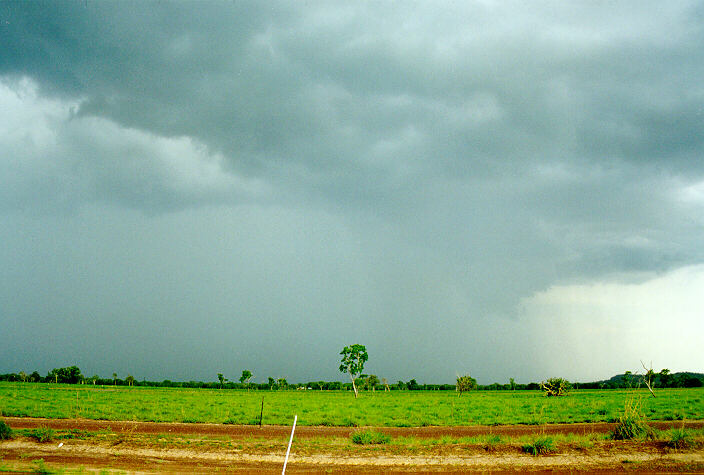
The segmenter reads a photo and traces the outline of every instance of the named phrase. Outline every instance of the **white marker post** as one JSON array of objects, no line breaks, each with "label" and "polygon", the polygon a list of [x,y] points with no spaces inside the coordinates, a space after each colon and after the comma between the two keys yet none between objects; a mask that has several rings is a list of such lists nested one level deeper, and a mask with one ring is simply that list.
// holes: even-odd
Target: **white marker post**
[{"label": "white marker post", "polygon": [[297,420],[297,415],[295,415],[291,434],[290,439],[287,450],[283,467],[282,474],[283,475],[285,474],[286,467],[292,443]]}]

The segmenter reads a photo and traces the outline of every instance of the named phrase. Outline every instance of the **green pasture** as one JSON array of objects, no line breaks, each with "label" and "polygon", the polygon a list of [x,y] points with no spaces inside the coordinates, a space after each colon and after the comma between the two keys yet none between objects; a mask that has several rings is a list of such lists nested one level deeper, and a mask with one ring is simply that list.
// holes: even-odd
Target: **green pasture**
[{"label": "green pasture", "polygon": [[339,426],[437,426],[601,422],[615,421],[623,412],[627,401],[639,401],[642,412],[648,420],[704,420],[704,388],[656,390],[657,398],[652,398],[646,390],[574,390],[567,397],[547,398],[537,391],[472,391],[459,397],[455,392],[423,391],[361,392],[358,400],[347,391],[264,391],[65,385],[26,383],[0,383],[0,415],[7,416],[141,421],[258,424],[262,402],[264,398],[263,425],[290,425],[296,413],[299,424]]}]

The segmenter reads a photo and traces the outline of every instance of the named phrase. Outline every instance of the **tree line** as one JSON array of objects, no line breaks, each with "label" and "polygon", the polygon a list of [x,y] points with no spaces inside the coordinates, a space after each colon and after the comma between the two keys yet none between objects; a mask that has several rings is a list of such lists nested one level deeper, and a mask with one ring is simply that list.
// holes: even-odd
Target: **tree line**
[{"label": "tree line", "polygon": [[[115,372],[110,378],[96,375],[85,377],[77,366],[61,368],[54,368],[42,377],[38,371],[0,374],[0,381],[20,382],[100,385],[165,387],[184,388],[270,390],[353,390],[353,382],[327,381],[320,380],[304,382],[290,383],[284,378],[268,377],[267,382],[258,383],[247,380],[230,381],[223,376],[216,381],[175,381],[167,380],[159,381],[137,380],[129,374],[119,378]],[[370,391],[405,391],[426,390],[457,391],[457,384],[423,384],[414,379],[390,383],[374,374],[362,374],[355,377],[354,384],[359,390]],[[672,373],[664,370],[654,376],[652,384],[657,388],[687,388],[704,386],[704,374],[688,372]],[[638,387],[639,376],[629,372],[605,380],[592,382],[571,382],[571,386],[576,389],[619,389]],[[512,379],[507,383],[477,384],[471,389],[500,391],[509,390],[541,390],[541,384],[536,382],[517,383]]]},{"label": "tree line", "polygon": [[102,378],[97,375],[85,378],[77,366],[54,368],[43,378],[36,370],[29,375],[25,372],[0,374],[0,381],[19,381],[24,382],[107,385],[195,388],[264,390],[352,390],[356,399],[359,389],[372,391],[381,390],[452,390],[460,393],[476,389],[483,390],[543,390],[547,395],[563,396],[570,389],[611,389],[632,388],[645,385],[655,397],[652,387],[667,388],[688,388],[704,386],[704,374],[685,372],[672,374],[669,369],[663,369],[658,373],[641,362],[646,373],[642,376],[627,370],[623,375],[617,375],[608,380],[583,383],[572,383],[562,378],[551,378],[540,383],[519,384],[512,377],[507,384],[494,383],[489,385],[478,385],[475,379],[468,374],[457,377],[456,384],[419,384],[414,378],[407,382],[401,381],[391,385],[384,377],[380,379],[377,375],[364,373],[364,367],[369,358],[365,345],[355,344],[344,347],[340,353],[341,357],[340,372],[348,374],[351,382],[345,383],[338,381],[313,381],[291,384],[284,378],[268,377],[267,383],[253,383],[254,374],[248,369],[243,369],[238,383],[231,381],[221,373],[217,373],[217,382],[190,381],[186,382],[136,380],[133,376],[128,374],[125,379],[118,379],[117,373],[112,373],[112,379]]}]

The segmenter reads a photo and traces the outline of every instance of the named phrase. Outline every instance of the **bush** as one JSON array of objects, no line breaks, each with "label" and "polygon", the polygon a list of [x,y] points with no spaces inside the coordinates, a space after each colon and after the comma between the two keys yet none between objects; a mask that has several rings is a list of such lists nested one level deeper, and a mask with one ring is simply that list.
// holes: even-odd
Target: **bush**
[{"label": "bush", "polygon": [[545,436],[534,439],[532,442],[523,445],[522,450],[535,456],[540,455],[544,455],[555,451],[554,442],[550,437]]},{"label": "bush", "polygon": [[640,409],[640,401],[630,400],[626,402],[624,413],[618,418],[616,426],[610,435],[611,439],[618,440],[629,440],[637,438],[646,438],[650,439],[654,438],[654,431],[646,422],[645,418]]},{"label": "bush", "polygon": [[541,388],[543,391],[545,396],[551,397],[555,396],[556,397],[567,395],[569,390],[572,388],[568,381],[562,378],[551,378],[541,383]]},{"label": "bush", "polygon": [[374,431],[370,430],[366,430],[362,431],[357,431],[352,434],[351,437],[352,442],[356,444],[366,445],[375,444],[386,444],[390,442],[390,436],[381,432]]},{"label": "bush", "polygon": [[11,429],[4,421],[0,420],[0,440],[8,440],[13,438],[13,434]]}]

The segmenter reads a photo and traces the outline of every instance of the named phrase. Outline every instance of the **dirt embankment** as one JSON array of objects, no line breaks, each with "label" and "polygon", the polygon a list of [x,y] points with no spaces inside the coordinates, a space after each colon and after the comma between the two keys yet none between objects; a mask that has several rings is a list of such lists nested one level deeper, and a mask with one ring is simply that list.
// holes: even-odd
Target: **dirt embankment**
[{"label": "dirt embankment", "polygon": [[[288,437],[292,429],[288,426],[269,426],[210,424],[144,422],[124,421],[100,421],[84,419],[52,419],[3,417],[7,424],[12,428],[25,429],[44,427],[60,430],[80,430],[92,432],[101,431],[126,432],[142,434],[161,434],[180,435],[197,434],[205,436],[227,436],[233,438],[261,437],[266,438]],[[616,426],[611,423],[572,423],[570,424],[470,426],[440,427],[436,426],[420,427],[386,427],[374,429],[395,437],[439,438],[445,436],[457,438],[493,434],[503,436],[517,436],[535,434],[574,434],[607,433]],[[295,438],[338,437],[347,437],[360,428],[317,426],[296,426]],[[704,421],[656,421],[648,423],[654,428],[664,430],[674,427],[697,428],[704,428]]]},{"label": "dirt embankment", "polygon": [[[249,473],[280,473],[291,428],[275,426],[243,426],[208,424],[149,423],[120,421],[62,420],[7,417],[3,419],[14,429],[50,428],[59,431],[79,430],[102,435],[74,438],[56,438],[43,444],[24,437],[0,442],[0,467],[8,470],[79,469],[91,471],[112,470],[145,473],[179,472],[184,473],[209,473],[215,471],[235,471]],[[704,451],[700,448],[684,451],[668,450],[662,443],[644,442],[619,442],[585,438],[588,443],[561,447],[551,455],[535,457],[522,452],[520,444],[504,443],[493,446],[478,444],[418,444],[411,446],[392,444],[377,446],[358,446],[350,443],[349,436],[356,428],[296,427],[294,442],[287,468],[287,472],[388,473],[417,472],[457,473],[499,471],[567,472],[578,471],[617,471],[632,470],[656,472],[681,471],[704,473]],[[612,429],[613,424],[561,424],[537,426],[377,428],[394,437],[413,437],[423,439],[455,438],[491,434],[500,435],[503,439],[528,434],[604,433]],[[679,427],[704,428],[704,421],[680,423],[652,423],[657,428]]]}]

